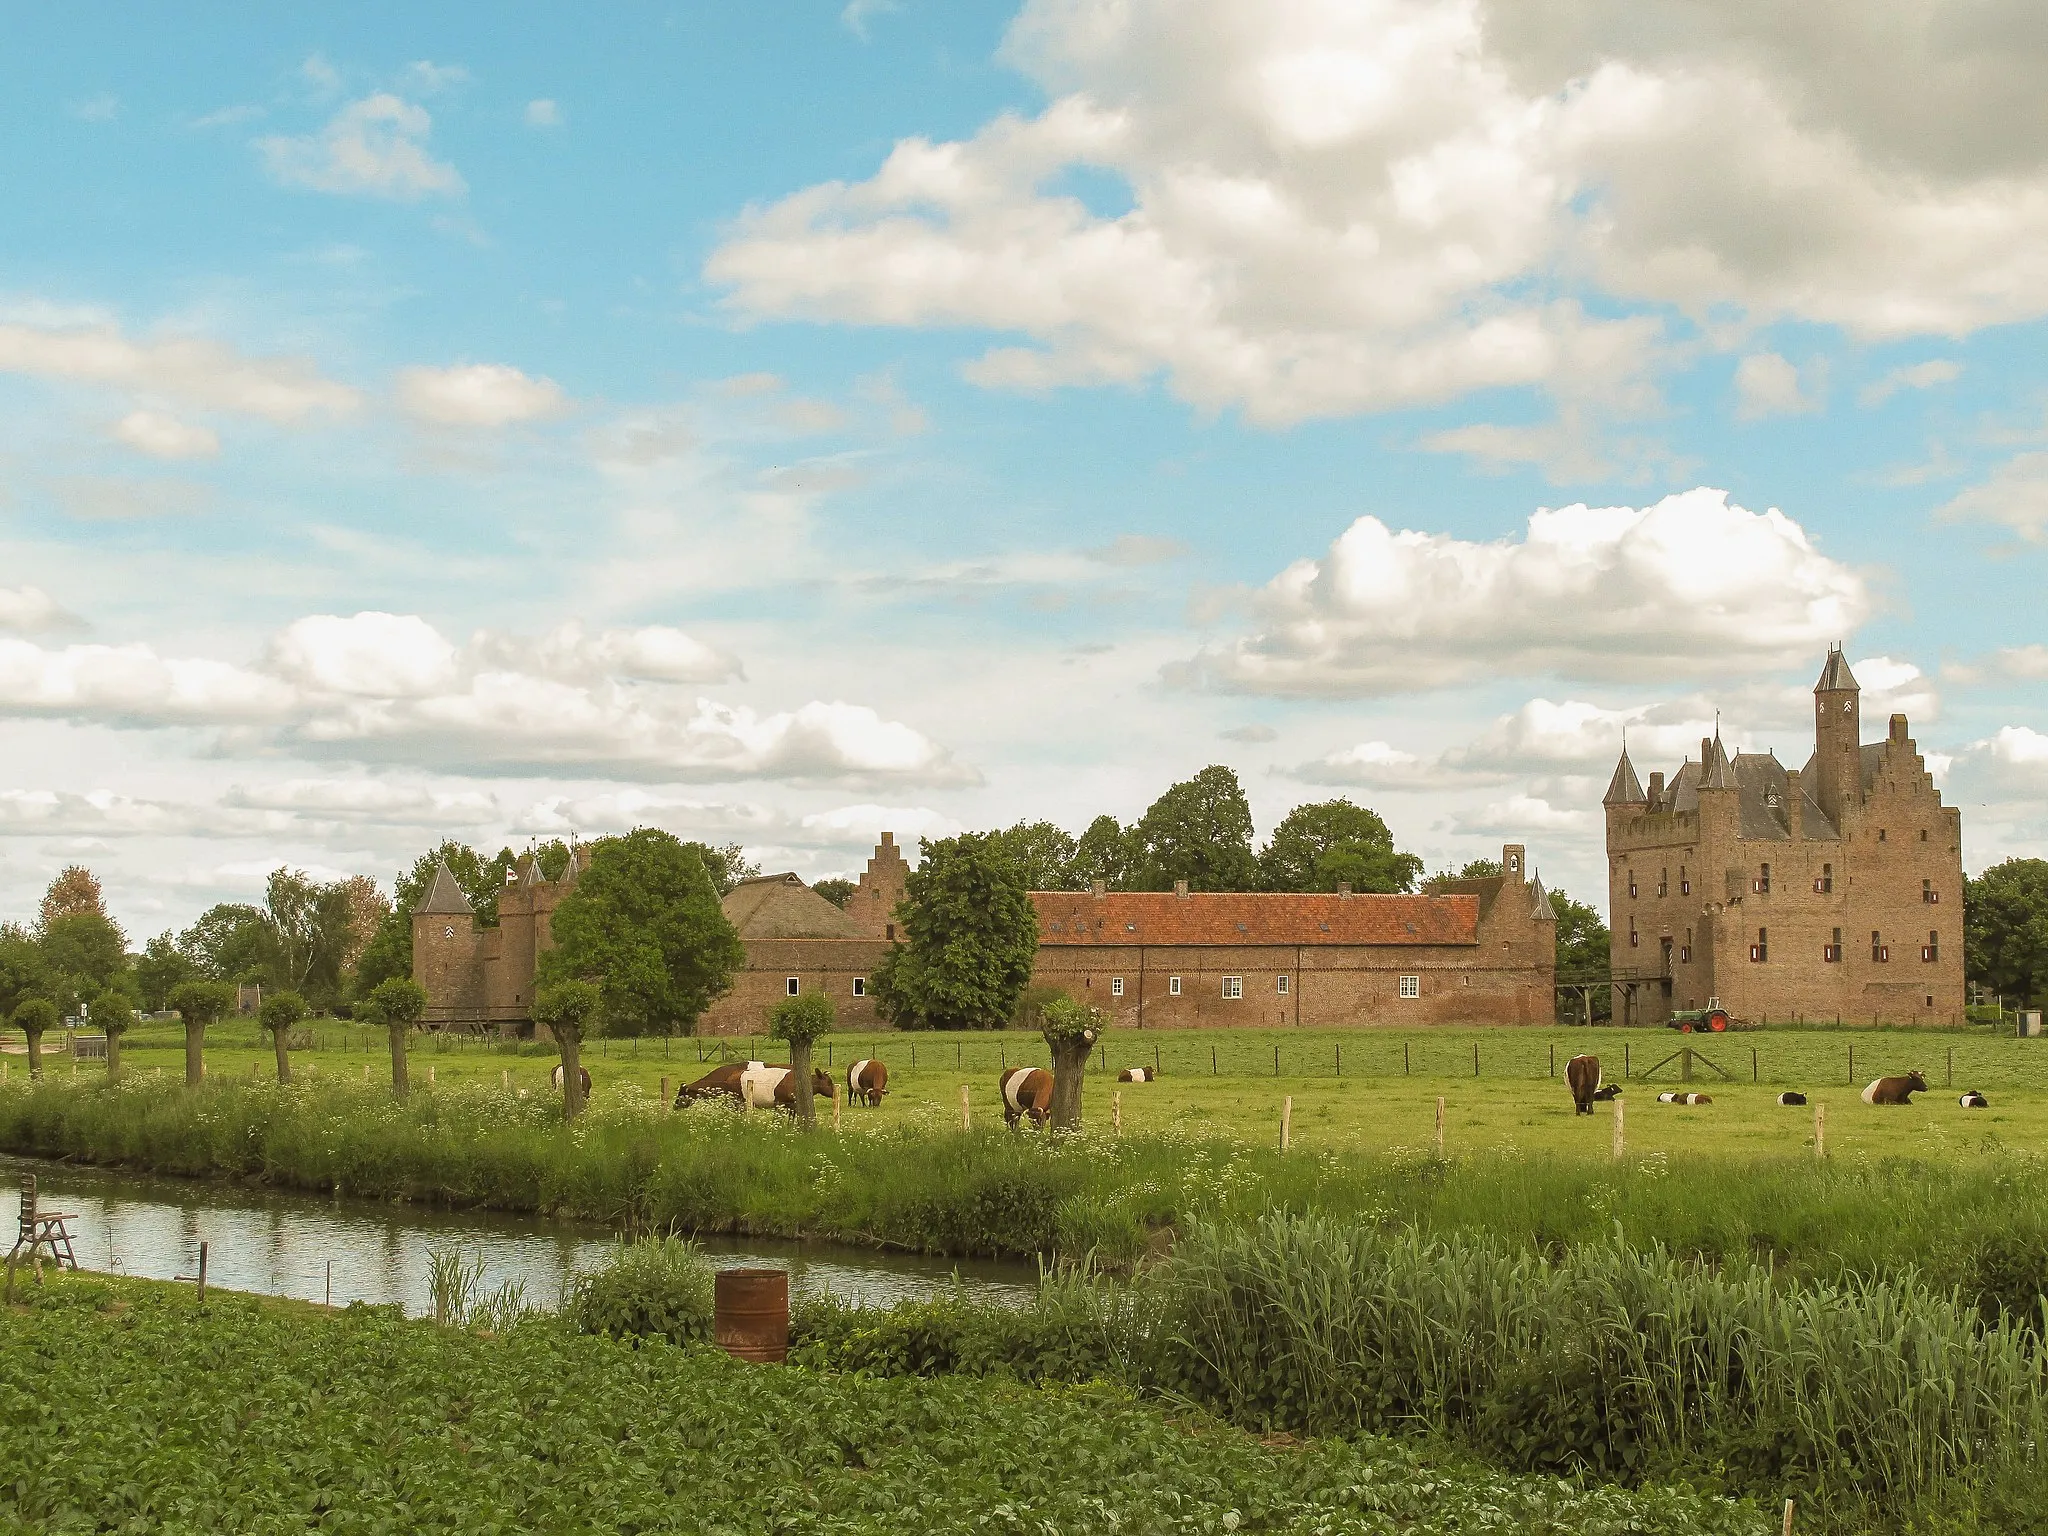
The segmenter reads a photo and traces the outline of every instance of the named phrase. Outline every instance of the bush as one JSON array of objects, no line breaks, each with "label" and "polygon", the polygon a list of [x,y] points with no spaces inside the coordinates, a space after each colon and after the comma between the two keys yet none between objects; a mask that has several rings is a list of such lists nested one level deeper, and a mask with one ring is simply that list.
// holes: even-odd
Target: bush
[{"label": "bush", "polygon": [[677,1345],[707,1341],[712,1337],[715,1273],[696,1244],[670,1235],[626,1243],[603,1268],[576,1276],[571,1282],[562,1307],[564,1317],[581,1332],[624,1338],[664,1338]]}]

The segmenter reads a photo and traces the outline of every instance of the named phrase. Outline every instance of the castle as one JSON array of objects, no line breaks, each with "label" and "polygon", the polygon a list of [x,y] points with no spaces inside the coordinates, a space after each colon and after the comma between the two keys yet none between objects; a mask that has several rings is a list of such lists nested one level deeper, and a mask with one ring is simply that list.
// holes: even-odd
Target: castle
[{"label": "castle", "polygon": [[[1040,931],[1033,983],[1054,983],[1130,1028],[1550,1022],[1554,995],[1555,913],[1521,846],[1510,844],[1498,876],[1442,882],[1425,895],[1229,893],[1073,891],[1031,893]],[[787,997],[818,993],[833,1000],[841,1030],[884,1028],[867,984],[899,939],[896,917],[910,869],[892,835],[885,832],[843,911],[789,872],[741,881],[721,899],[747,956],[730,989],[697,1021],[700,1034],[765,1035],[773,1007]],[[580,849],[559,881],[547,881],[531,858],[520,860],[501,895],[497,927],[479,927],[471,905],[445,866],[413,914],[414,976],[429,994],[426,1022],[437,1027],[529,1029],[536,963],[551,943],[551,914],[587,864],[589,850]]]},{"label": "castle", "polygon": [[1668,782],[1660,771],[1643,788],[1625,746],[1604,799],[1610,886],[1610,944],[1618,1023],[1654,1023],[1715,1001],[1737,1018],[1904,1022],[1958,1021],[1964,1005],[1960,810],[1944,806],[1901,714],[1893,714],[1881,743],[1861,742],[1859,687],[1839,647],[1831,650],[1815,689],[1815,752],[1801,770],[1785,769],[1772,754],[1725,753],[1718,729]]}]

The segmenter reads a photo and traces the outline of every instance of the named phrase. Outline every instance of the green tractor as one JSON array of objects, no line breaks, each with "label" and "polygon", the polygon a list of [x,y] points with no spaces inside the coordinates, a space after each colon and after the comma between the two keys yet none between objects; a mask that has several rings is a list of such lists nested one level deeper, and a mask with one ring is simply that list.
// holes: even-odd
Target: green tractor
[{"label": "green tractor", "polygon": [[1707,1007],[1698,1009],[1676,1010],[1668,1017],[1668,1027],[1684,1034],[1703,1032],[1721,1033],[1730,1029],[1732,1020],[1726,1010],[1719,1006],[1717,999],[1710,999]]}]

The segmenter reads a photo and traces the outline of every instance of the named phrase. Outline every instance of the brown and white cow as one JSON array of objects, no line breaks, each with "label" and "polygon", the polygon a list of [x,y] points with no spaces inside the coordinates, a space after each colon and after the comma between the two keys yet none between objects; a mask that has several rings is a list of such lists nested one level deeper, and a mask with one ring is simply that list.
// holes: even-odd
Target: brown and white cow
[{"label": "brown and white cow", "polygon": [[[579,1074],[583,1098],[587,1103],[591,1090],[591,1077],[587,1068],[579,1066]],[[564,1086],[564,1070],[561,1064],[557,1062],[551,1075],[552,1087],[559,1092]]]},{"label": "brown and white cow", "polygon": [[[791,1066],[753,1061],[723,1065],[679,1090],[673,1105],[678,1109],[695,1102],[726,1097],[747,1108],[794,1110],[795,1080]],[[834,1096],[834,1085],[828,1073],[813,1069],[813,1096],[831,1100]]]},{"label": "brown and white cow", "polygon": [[1982,1093],[1975,1090],[1969,1090],[1959,1096],[1958,1103],[1960,1108],[1969,1109],[1979,1109],[1988,1108],[1988,1101]]},{"label": "brown and white cow", "polygon": [[1601,1065],[1598,1057],[1590,1054],[1574,1055],[1566,1064],[1566,1079],[1575,1107],[1575,1114],[1591,1116],[1594,1098],[1601,1085]]},{"label": "brown and white cow", "polygon": [[999,1080],[999,1089],[1004,1111],[1006,1125],[1015,1130],[1021,1118],[1028,1115],[1034,1127],[1043,1126],[1050,1117],[1053,1091],[1053,1075],[1044,1068],[1020,1067],[1006,1070]]},{"label": "brown and white cow", "polygon": [[1139,1066],[1125,1068],[1120,1071],[1117,1081],[1121,1083],[1147,1083],[1156,1081],[1158,1074],[1155,1068]]},{"label": "brown and white cow", "polygon": [[885,1064],[877,1059],[865,1058],[854,1062],[847,1068],[846,1081],[850,1103],[879,1107],[887,1091],[888,1071]]},{"label": "brown and white cow", "polygon": [[1872,1081],[1861,1094],[1863,1102],[1874,1105],[1909,1105],[1911,1093],[1928,1091],[1928,1085],[1921,1073],[1916,1071],[1900,1076],[1887,1076]]}]

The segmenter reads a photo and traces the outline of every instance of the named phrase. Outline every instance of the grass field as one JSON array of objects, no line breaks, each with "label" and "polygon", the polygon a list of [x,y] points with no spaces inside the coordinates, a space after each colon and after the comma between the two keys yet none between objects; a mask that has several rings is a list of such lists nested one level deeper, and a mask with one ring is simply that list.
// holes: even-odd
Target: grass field
[{"label": "grass field", "polygon": [[[1250,1144],[1277,1143],[1283,1099],[1292,1098],[1292,1141],[1298,1150],[1435,1151],[1436,1098],[1445,1099],[1445,1152],[1606,1153],[1611,1145],[1611,1106],[1602,1104],[1591,1120],[1573,1116],[1561,1072],[1572,1053],[1593,1051],[1613,1081],[1624,1063],[1638,1075],[1688,1045],[1731,1074],[1731,1082],[1697,1064],[1692,1087],[1713,1095],[1711,1107],[1681,1108],[1656,1104],[1658,1090],[1679,1085],[1677,1063],[1625,1088],[1627,1150],[1679,1160],[1690,1154],[1782,1155],[1812,1152],[1814,1116],[1775,1104],[1782,1088],[1797,1088],[1827,1107],[1826,1147],[1831,1156],[1976,1160],[2048,1142],[2048,1042],[1995,1037],[1984,1031],[1771,1030],[1685,1038],[1667,1030],[1454,1028],[1422,1031],[1204,1031],[1114,1035],[1091,1074],[1085,1110],[1092,1125],[1106,1125],[1116,1095],[1124,1127],[1233,1137]],[[874,1055],[889,1063],[892,1090],[880,1120],[958,1115],[963,1084],[977,1120],[1001,1115],[996,1084],[1003,1065],[1048,1063],[1035,1033],[834,1035],[819,1052],[820,1065]],[[599,1040],[585,1050],[597,1096],[632,1082],[649,1095],[670,1091],[727,1057],[787,1059],[773,1041]],[[424,1036],[415,1041],[410,1072],[420,1081],[507,1083],[530,1094],[546,1093],[554,1056],[546,1045],[499,1049]],[[326,1021],[315,1027],[316,1048],[292,1053],[295,1073],[373,1083],[389,1079],[383,1035]],[[275,1074],[269,1041],[244,1023],[210,1031],[207,1068],[214,1077]],[[174,1025],[138,1028],[123,1043],[124,1070],[183,1075],[182,1034]],[[1857,1097],[1869,1077],[1918,1067],[1933,1090],[1910,1107],[1874,1109]],[[1158,1064],[1158,1083],[1117,1087],[1114,1068]],[[1965,1113],[1954,1101],[1964,1087],[1982,1090],[1993,1107]],[[67,1057],[50,1056],[45,1071],[61,1078],[75,1070]],[[105,1070],[87,1061],[75,1068],[81,1079]]]}]

